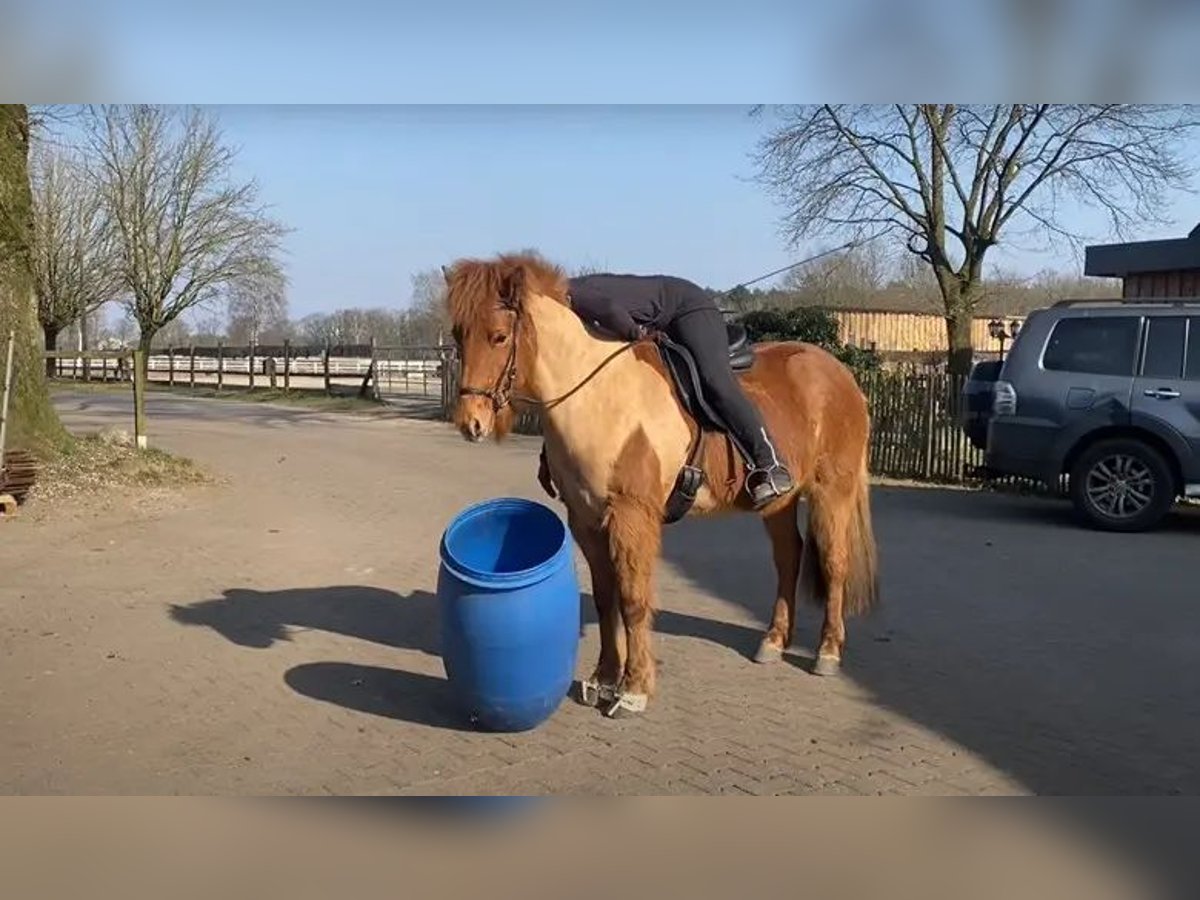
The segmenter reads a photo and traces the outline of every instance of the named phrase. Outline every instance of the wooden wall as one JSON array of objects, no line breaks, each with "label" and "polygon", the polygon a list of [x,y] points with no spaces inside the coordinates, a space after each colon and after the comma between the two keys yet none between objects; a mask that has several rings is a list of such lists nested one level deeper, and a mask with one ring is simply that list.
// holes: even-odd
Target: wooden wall
[{"label": "wooden wall", "polygon": [[1123,297],[1128,298],[1185,298],[1200,297],[1200,269],[1178,271],[1130,274],[1123,279]]},{"label": "wooden wall", "polygon": [[[868,311],[834,310],[833,314],[839,323],[842,342],[870,348],[872,341],[879,352],[921,352],[944,351],[948,349],[945,321],[940,315],[932,314]],[[989,335],[988,328],[989,317],[978,317],[972,322],[972,344],[977,351],[997,351],[1000,344]]]}]

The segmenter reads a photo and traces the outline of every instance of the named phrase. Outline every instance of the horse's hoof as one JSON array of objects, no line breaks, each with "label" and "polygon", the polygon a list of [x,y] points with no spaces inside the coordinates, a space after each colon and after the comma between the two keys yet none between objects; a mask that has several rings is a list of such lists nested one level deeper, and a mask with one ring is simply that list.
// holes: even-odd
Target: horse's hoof
[{"label": "horse's hoof", "polygon": [[586,707],[595,707],[598,702],[598,693],[593,684],[580,680],[575,683],[573,692],[573,697],[577,703]]},{"label": "horse's hoof", "polygon": [[604,705],[602,710],[604,717],[612,719],[623,718],[629,715],[642,713],[646,710],[648,703],[648,696],[644,694],[637,694],[622,692],[613,697],[609,702]]},{"label": "horse's hoof", "polygon": [[763,640],[760,645],[754,657],[754,662],[761,664],[767,664],[777,662],[781,660],[783,656],[783,649],[775,645],[767,640]]},{"label": "horse's hoof", "polygon": [[813,674],[821,676],[829,676],[836,675],[840,671],[841,663],[840,658],[834,656],[821,654],[817,658],[813,667]]},{"label": "horse's hoof", "polygon": [[618,696],[618,688],[616,684],[598,681],[594,678],[585,680],[579,680],[575,686],[575,699],[582,705],[593,708],[610,703]]}]

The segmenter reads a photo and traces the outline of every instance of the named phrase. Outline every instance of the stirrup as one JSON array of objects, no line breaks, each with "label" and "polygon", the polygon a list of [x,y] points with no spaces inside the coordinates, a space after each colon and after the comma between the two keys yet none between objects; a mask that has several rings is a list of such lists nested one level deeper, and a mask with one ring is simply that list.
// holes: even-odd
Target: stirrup
[{"label": "stirrup", "polygon": [[[755,502],[757,506],[761,506],[786,495],[795,489],[795,480],[787,472],[788,485],[785,490],[776,480],[775,473],[787,471],[780,465],[775,465],[768,468],[748,467],[748,473],[746,477],[746,486],[747,492]],[[770,494],[759,498],[758,489],[765,484],[770,490]]]}]

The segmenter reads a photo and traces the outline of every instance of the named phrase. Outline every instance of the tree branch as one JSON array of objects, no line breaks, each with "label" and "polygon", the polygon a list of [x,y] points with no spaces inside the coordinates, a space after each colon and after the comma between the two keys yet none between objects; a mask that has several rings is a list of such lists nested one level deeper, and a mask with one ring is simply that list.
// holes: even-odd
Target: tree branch
[{"label": "tree branch", "polygon": [[136,106],[131,108],[105,106],[91,142],[103,166],[106,208],[116,225],[123,283],[128,293],[127,306],[141,328],[143,342],[188,310],[273,267],[285,229],[258,205],[255,182],[237,183],[231,180],[233,153],[222,144],[216,125],[200,110],[175,111],[165,107]]}]

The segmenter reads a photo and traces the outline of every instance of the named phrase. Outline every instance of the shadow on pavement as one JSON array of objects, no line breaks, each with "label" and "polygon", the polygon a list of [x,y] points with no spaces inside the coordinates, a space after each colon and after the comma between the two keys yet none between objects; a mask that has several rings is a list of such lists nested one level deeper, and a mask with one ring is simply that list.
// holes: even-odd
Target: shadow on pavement
[{"label": "shadow on pavement", "polygon": [[[169,607],[169,616],[178,624],[209,627],[236,645],[264,650],[300,631],[318,630],[392,647],[441,656],[437,596],[422,590],[406,596],[385,589],[356,585],[270,591],[236,588],[225,590],[220,598]],[[402,670],[339,662],[317,662],[292,667],[283,678],[296,693],[357,711],[443,728],[469,730],[455,708],[446,679]],[[581,629],[596,621],[592,596],[581,594]]]},{"label": "shadow on pavement", "polygon": [[[873,491],[876,533],[881,559],[882,604],[872,616],[849,620],[844,673],[870,690],[878,703],[965,746],[1040,794],[1167,794],[1200,792],[1200,767],[1193,765],[1193,747],[1200,745],[1200,693],[1187,687],[1200,645],[1200,610],[1190,572],[1196,544],[1190,530],[1126,536],[1063,528],[1045,500],[959,492],[878,488]],[[775,586],[764,528],[746,516],[684,522],[667,531],[665,558],[695,585],[768,621]],[[803,650],[812,650],[820,627],[820,610],[801,607],[796,641]]]},{"label": "shadow on pavement", "polygon": [[[211,628],[234,644],[264,650],[300,631],[319,630],[393,647],[440,655],[436,595],[421,590],[406,596],[376,587],[348,585],[268,591],[235,588],[224,591],[222,597],[182,606],[172,605],[168,613],[176,623]],[[408,671],[339,662],[318,662],[295,666],[286,672],[283,680],[300,695],[353,710],[453,730],[466,730],[466,724],[456,710],[446,679]]]},{"label": "shadow on pavement", "polygon": [[440,654],[436,596],[419,590],[406,597],[382,588],[350,585],[270,591],[236,588],[224,591],[222,597],[183,606],[171,605],[169,615],[178,623],[212,628],[230,641],[242,646],[265,649],[277,642],[290,640],[289,634],[294,631],[321,630],[397,648],[410,649],[434,655]]},{"label": "shadow on pavement", "polygon": [[[972,751],[1039,795],[1198,795],[1200,782],[1194,747],[1200,746],[1200,693],[1192,685],[1196,659],[1200,657],[1200,609],[1193,575],[1197,530],[1193,514],[1176,515],[1170,527],[1153,534],[1122,536],[1065,526],[1071,514],[1062,504],[1035,497],[876,487],[871,494],[881,563],[882,605],[869,617],[849,620],[844,674],[869,690],[875,703]],[[764,527],[747,516],[683,521],[665,532],[664,559],[696,586],[767,621],[776,585]],[[1148,836],[1145,818],[1121,816],[1119,805],[1094,816],[1080,812],[1096,806],[1056,805],[1061,817],[1177,882],[1191,865]],[[820,627],[820,610],[800,606],[796,642],[801,652],[814,648]],[[714,640],[744,652],[758,632],[713,624],[703,627]],[[703,630],[675,615],[675,633]]]},{"label": "shadow on pavement", "polygon": [[443,678],[396,669],[339,662],[318,662],[298,665],[284,673],[284,682],[300,695],[358,712],[450,730],[465,731],[472,730],[455,705],[448,682]]}]

